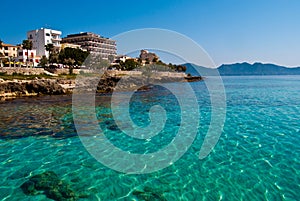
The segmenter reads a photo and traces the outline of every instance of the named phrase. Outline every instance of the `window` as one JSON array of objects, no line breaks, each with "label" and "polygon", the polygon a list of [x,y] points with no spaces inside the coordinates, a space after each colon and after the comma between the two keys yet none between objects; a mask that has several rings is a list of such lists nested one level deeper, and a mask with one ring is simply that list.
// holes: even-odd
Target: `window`
[{"label": "window", "polygon": [[25,54],[26,57],[28,55],[26,51]]},{"label": "window", "polygon": [[8,53],[5,53],[5,56],[8,56]]},{"label": "window", "polygon": [[34,53],[32,51],[31,53],[31,57],[34,57]]},{"label": "window", "polygon": [[23,56],[23,52],[19,52],[19,56]]},{"label": "window", "polygon": [[50,36],[50,34],[48,33],[46,33],[46,36]]}]

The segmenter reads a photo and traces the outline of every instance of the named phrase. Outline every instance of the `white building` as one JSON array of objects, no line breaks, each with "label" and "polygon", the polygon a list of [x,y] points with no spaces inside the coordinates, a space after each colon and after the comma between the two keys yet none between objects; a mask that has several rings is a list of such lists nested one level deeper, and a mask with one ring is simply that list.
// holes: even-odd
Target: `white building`
[{"label": "white building", "polygon": [[19,48],[18,53],[17,61],[23,63],[23,65],[25,65],[27,61],[28,58],[28,65],[31,66],[37,66],[39,64],[40,60],[41,57],[37,56],[36,50],[32,49],[34,50],[28,50],[28,54],[27,55],[27,50],[21,49],[20,50]]},{"label": "white building", "polygon": [[27,36],[28,40],[32,41],[33,47],[31,48],[36,50],[36,52],[37,56],[41,56],[46,55],[48,58],[49,56],[49,52],[45,50],[45,45],[49,44],[53,44],[55,49],[56,48],[58,49],[60,48],[61,36],[62,32],[60,31],[50,29],[43,28],[39,29],[30,31],[27,32]]},{"label": "white building", "polygon": [[116,63],[120,63],[121,61],[124,62],[129,59],[133,59],[133,58],[126,55],[117,55],[114,62]]}]

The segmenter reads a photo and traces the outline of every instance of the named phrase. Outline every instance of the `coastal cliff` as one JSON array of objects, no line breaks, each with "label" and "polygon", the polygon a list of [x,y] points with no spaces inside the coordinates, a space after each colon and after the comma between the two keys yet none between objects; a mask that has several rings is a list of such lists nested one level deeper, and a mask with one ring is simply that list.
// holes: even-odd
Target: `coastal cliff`
[{"label": "coastal cliff", "polygon": [[56,95],[65,94],[69,92],[69,90],[65,88],[64,88],[54,79],[40,79],[36,80],[16,80],[8,81],[0,80],[0,99],[3,100],[17,97],[26,96],[47,95]]},{"label": "coastal cliff", "polygon": [[96,91],[98,93],[110,93],[115,90],[119,91],[142,90],[149,90],[151,83],[181,82],[190,81],[198,81],[202,79],[201,77],[190,77],[180,73],[162,73],[162,72],[148,76],[143,75],[140,71],[110,71],[99,77],[97,74],[93,75],[88,74],[78,75],[70,79],[60,77],[46,78],[40,78],[36,77],[32,80],[15,79],[9,80],[0,79],[0,100],[5,100],[18,97],[44,95],[60,95],[72,93],[76,84],[76,89],[86,91],[91,90],[97,86]]}]

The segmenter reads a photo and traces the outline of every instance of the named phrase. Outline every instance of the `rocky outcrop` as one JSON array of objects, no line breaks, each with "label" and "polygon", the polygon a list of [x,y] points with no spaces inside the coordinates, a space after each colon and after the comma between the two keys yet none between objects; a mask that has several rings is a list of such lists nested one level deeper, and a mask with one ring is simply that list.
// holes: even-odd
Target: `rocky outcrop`
[{"label": "rocky outcrop", "polygon": [[138,90],[142,91],[147,90],[152,88],[148,86],[162,83],[173,82],[185,82],[186,80],[182,77],[157,76],[153,76],[149,77],[141,75],[131,76],[119,76],[117,75],[113,76],[109,75],[105,75],[100,78],[96,77],[82,77],[76,80],[76,93],[94,91],[96,90],[97,93],[110,93],[114,91],[125,91]]},{"label": "rocky outcrop", "polygon": [[186,76],[185,79],[187,82],[194,82],[203,80],[204,79],[200,76]]},{"label": "rocky outcrop", "polygon": [[[174,82],[189,82],[202,80],[202,77],[194,77],[190,76],[186,77],[185,74],[164,72],[159,73],[155,74],[145,75],[140,72],[134,72],[134,71],[128,75],[126,75],[107,73],[103,75],[99,78],[96,73],[90,76],[84,75],[78,75],[77,80],[71,79],[64,79],[60,78],[52,79],[38,79],[27,81],[29,80],[19,80],[5,81],[0,79],[0,100],[4,100],[13,98],[18,97],[26,96],[45,95],[56,95],[67,94],[75,91],[77,93],[85,92],[94,91],[98,93],[110,93],[114,91],[121,91],[140,90],[142,91],[152,89],[149,86],[161,83]],[[77,88],[74,90],[75,86]]]},{"label": "rocky outcrop", "polygon": [[131,193],[139,200],[143,200],[160,201],[164,201],[168,200],[164,197],[163,192],[160,192],[156,190],[149,187],[144,187],[142,190],[136,189]]},{"label": "rocky outcrop", "polygon": [[55,173],[51,171],[47,171],[47,172],[30,177],[28,181],[27,181],[21,185],[21,188],[26,195],[32,195],[45,194],[48,198],[59,201],[72,201],[77,200],[77,197],[75,193],[70,187],[67,183],[59,179],[59,178]]},{"label": "rocky outcrop", "polygon": [[148,61],[149,62],[156,61],[154,60],[158,61],[159,59],[159,57],[154,53],[150,52],[146,50],[141,50],[139,57],[139,59]]},{"label": "rocky outcrop", "polygon": [[55,95],[64,94],[68,93],[68,90],[64,89],[57,81],[58,80],[46,79],[38,79],[40,80],[36,80],[26,81],[22,80],[4,81],[0,82],[0,99],[6,99],[23,96],[45,95]]},{"label": "rocky outcrop", "polygon": [[26,86],[26,90],[30,93],[34,93],[51,95],[55,95],[64,94],[65,92],[62,86],[61,86],[54,80],[45,80],[39,81],[35,80],[30,82],[25,85]]}]

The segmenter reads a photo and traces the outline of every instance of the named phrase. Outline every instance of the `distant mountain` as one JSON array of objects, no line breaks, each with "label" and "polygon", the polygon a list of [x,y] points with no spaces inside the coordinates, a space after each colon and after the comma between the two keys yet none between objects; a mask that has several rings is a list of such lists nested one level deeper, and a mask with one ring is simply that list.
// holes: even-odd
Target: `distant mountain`
[{"label": "distant mountain", "polygon": [[[289,68],[272,64],[267,64],[257,63],[251,64],[244,62],[245,63],[228,64],[224,64],[217,68],[219,71],[220,75],[232,76],[247,75],[300,75],[300,67],[294,68]],[[193,67],[193,66],[197,68],[202,68],[202,70],[208,70],[209,72],[209,69],[204,67],[193,65],[189,63],[185,64],[182,64],[187,67],[187,71],[186,72],[191,74],[192,75],[199,75],[199,73]]]},{"label": "distant mountain", "polygon": [[204,67],[195,65],[190,63],[184,63],[186,64],[181,64],[187,67],[186,72],[188,74],[190,74],[194,76],[198,76],[200,75],[196,69],[208,70],[209,72],[209,68]]}]

